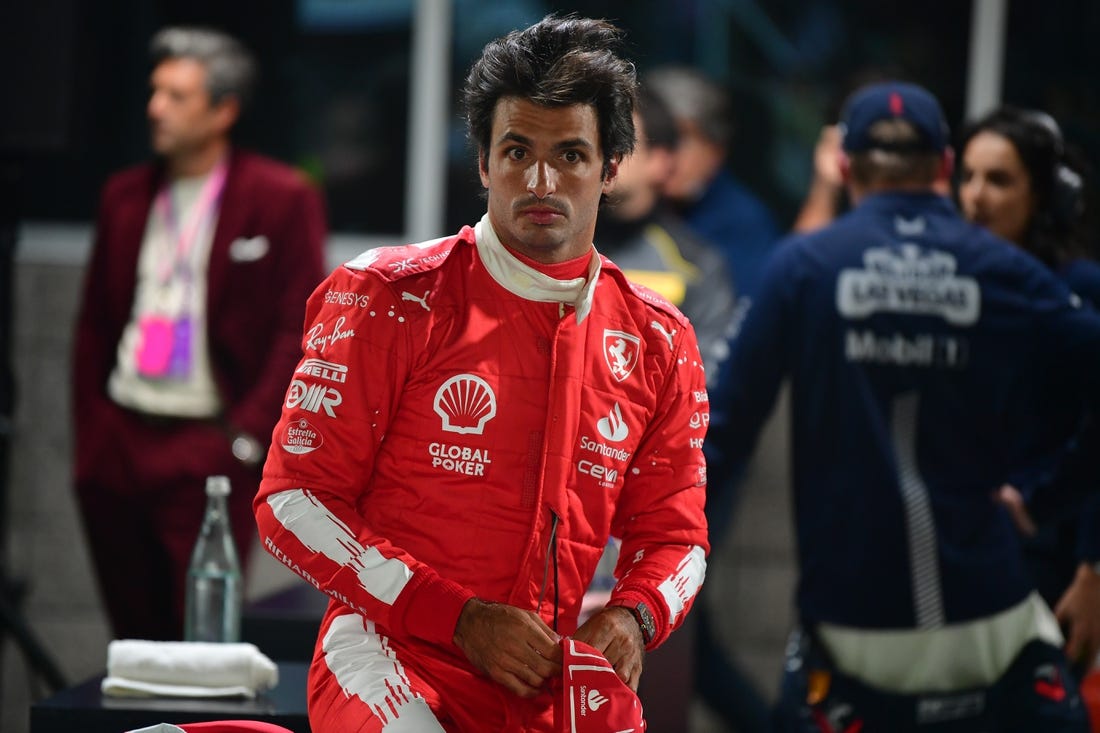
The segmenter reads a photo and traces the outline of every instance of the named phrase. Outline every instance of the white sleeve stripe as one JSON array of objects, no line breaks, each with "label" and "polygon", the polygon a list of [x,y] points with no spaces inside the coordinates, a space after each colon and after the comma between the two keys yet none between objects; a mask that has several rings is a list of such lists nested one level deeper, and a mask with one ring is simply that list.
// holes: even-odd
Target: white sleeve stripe
[{"label": "white sleeve stripe", "polygon": [[704,580],[706,567],[705,552],[700,546],[693,546],[679,563],[675,572],[658,586],[658,590],[662,595],[667,605],[669,612],[669,623],[674,624],[677,618],[684,610],[687,604],[698,592]]},{"label": "white sleeve stripe", "polygon": [[319,553],[336,563],[354,570],[363,589],[373,597],[388,605],[392,605],[413,574],[411,569],[399,559],[385,557],[373,547],[364,547],[345,524],[326,508],[308,491],[297,489],[280,492],[269,497],[267,501],[277,521],[311,551]]}]

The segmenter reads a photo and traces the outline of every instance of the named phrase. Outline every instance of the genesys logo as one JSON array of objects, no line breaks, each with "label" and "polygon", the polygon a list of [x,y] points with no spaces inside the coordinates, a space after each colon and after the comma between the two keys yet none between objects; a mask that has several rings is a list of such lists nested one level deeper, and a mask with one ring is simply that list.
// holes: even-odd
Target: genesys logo
[{"label": "genesys logo", "polygon": [[481,435],[488,421],[495,417],[497,410],[497,402],[495,394],[489,384],[479,376],[471,374],[459,374],[448,379],[440,386],[435,395],[433,409],[442,420],[442,429],[449,432]]},{"label": "genesys logo", "polygon": [[364,294],[346,291],[327,290],[323,297],[323,301],[327,304],[332,304],[346,306],[352,306],[360,308],[365,308],[369,305],[370,299],[368,295]]},{"label": "genesys logo", "polygon": [[281,447],[287,452],[296,455],[303,455],[313,452],[323,445],[323,436],[314,426],[304,419],[300,419],[288,423],[282,432],[280,443]]},{"label": "genesys logo", "polygon": [[296,373],[304,374],[337,383],[345,383],[347,378],[348,370],[348,366],[338,363],[325,361],[320,359],[309,358],[303,361],[300,366],[296,369]]},{"label": "genesys logo", "polygon": [[620,442],[626,439],[629,435],[629,429],[622,415],[620,405],[616,402],[608,415],[597,421],[597,430],[603,438],[612,442]]}]

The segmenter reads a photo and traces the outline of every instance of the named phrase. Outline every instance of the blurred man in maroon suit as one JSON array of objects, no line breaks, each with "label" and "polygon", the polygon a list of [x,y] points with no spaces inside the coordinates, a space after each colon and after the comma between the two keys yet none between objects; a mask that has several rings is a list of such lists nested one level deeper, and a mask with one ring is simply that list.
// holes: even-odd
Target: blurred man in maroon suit
[{"label": "blurred man in maroon suit", "polygon": [[326,221],[321,195],[290,167],[235,148],[229,138],[253,83],[255,63],[239,42],[221,32],[192,28],[167,28],[150,43],[153,66],[147,112],[156,160],[112,176],[104,186],[76,331],[74,361],[75,485],[105,606],[116,637],[159,639],[181,638],[184,578],[204,509],[204,479],[221,473],[231,478],[230,512],[239,554],[244,564],[255,533],[250,506],[286,386],[297,361],[304,303],[322,276]]}]

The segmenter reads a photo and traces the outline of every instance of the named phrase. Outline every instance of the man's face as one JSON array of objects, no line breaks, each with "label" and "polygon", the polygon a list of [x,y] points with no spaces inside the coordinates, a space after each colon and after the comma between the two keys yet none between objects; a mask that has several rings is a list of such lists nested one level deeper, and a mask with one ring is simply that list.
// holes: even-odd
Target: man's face
[{"label": "man's face", "polygon": [[709,184],[723,163],[725,155],[725,150],[705,136],[693,122],[680,121],[680,141],[675,154],[675,167],[664,185],[664,192],[667,197],[675,201],[691,201],[699,197]]},{"label": "man's face", "polygon": [[228,102],[212,105],[206,86],[206,70],[200,62],[188,57],[164,60],[153,71],[150,82],[151,92],[147,107],[152,147],[155,152],[168,158],[179,158],[201,151],[213,140],[227,134],[231,120],[226,109]]},{"label": "man's face", "polygon": [[614,205],[609,211],[615,218],[625,221],[634,221],[649,214],[655,205],[673,169],[674,162],[673,153],[665,147],[654,147],[649,144],[643,120],[636,111],[634,118],[636,137],[634,151],[620,162],[615,180],[613,194]]},{"label": "man's face", "polygon": [[564,107],[545,107],[517,97],[504,97],[498,101],[494,113],[489,149],[479,152],[480,179],[488,192],[488,212],[490,220],[502,243],[537,261],[547,263],[561,262],[581,256],[590,249],[601,195],[609,190],[617,168],[615,163],[607,179],[603,175],[603,155],[600,144],[597,115],[593,107],[581,104]]}]

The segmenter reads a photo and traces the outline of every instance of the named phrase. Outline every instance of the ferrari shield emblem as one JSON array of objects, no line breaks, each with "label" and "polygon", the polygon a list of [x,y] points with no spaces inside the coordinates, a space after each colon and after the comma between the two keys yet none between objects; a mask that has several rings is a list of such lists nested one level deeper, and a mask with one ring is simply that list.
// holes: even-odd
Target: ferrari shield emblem
[{"label": "ferrari shield emblem", "polygon": [[640,339],[636,336],[619,331],[605,329],[603,336],[603,353],[607,364],[612,374],[618,382],[622,382],[631,374],[638,360],[640,348]]}]

